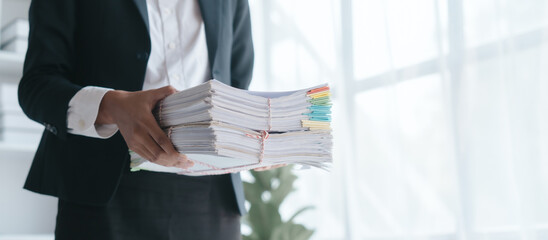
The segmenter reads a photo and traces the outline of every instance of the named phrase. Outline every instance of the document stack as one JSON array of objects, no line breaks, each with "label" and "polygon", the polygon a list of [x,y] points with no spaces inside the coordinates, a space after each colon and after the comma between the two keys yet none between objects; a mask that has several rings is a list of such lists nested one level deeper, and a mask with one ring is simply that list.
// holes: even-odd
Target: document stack
[{"label": "document stack", "polygon": [[145,170],[178,173],[188,175],[206,175],[230,173],[279,164],[295,164],[327,169],[332,161],[332,139],[330,123],[331,104],[329,87],[325,85],[289,92],[255,92],[234,88],[215,80],[211,80],[198,86],[167,96],[155,109],[154,114],[159,124],[170,138],[176,149],[190,158],[196,164],[188,170],[178,168],[161,166],[150,162],[131,151],[131,170]]}]

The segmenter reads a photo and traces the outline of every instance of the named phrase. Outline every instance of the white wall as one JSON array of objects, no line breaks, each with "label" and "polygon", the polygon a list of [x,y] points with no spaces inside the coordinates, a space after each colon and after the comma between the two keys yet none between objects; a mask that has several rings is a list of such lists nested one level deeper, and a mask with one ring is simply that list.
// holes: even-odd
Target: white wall
[{"label": "white wall", "polygon": [[0,240],[2,235],[10,234],[51,234],[54,230],[57,207],[57,199],[52,197],[40,195],[26,190],[22,188],[31,164],[34,153],[31,149],[27,149],[14,147],[0,147]]},{"label": "white wall", "polygon": [[[20,137],[15,136],[18,130],[7,128],[0,132],[3,136],[0,141],[0,240],[33,239],[51,239],[54,230],[57,207],[57,199],[52,197],[40,195],[23,189],[24,182],[31,164],[34,153],[36,149],[40,130],[36,128],[37,124],[27,121],[22,125],[29,125],[31,131],[21,132]],[[4,26],[16,18],[27,18],[30,0],[0,0],[0,26]],[[11,110],[10,114],[21,114],[17,104],[16,87],[5,82],[14,82],[8,74],[0,72],[0,107],[0,111]],[[12,55],[2,55],[7,58],[0,58],[0,64],[9,64],[22,68],[22,58]],[[10,133],[11,138],[5,136]]]}]

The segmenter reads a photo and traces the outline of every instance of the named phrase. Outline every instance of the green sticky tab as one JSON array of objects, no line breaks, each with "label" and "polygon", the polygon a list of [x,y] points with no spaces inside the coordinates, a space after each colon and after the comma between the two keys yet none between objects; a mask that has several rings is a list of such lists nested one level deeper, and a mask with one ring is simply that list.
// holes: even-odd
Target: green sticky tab
[{"label": "green sticky tab", "polygon": [[314,104],[315,105],[326,106],[330,106],[333,105],[329,102],[317,102],[312,104]]},{"label": "green sticky tab", "polygon": [[324,97],[323,97],[312,99],[310,99],[309,102],[314,103],[312,104],[317,103],[330,102],[330,97],[328,96]]},{"label": "green sticky tab", "polygon": [[320,100],[310,100],[310,103],[317,106],[331,106],[331,101],[328,99],[322,99]]}]

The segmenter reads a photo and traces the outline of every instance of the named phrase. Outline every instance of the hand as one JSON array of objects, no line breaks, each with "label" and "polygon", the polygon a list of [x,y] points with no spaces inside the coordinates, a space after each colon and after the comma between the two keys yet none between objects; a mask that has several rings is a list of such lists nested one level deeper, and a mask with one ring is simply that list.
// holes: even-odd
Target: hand
[{"label": "hand", "polygon": [[287,166],[287,164],[279,164],[277,165],[269,166],[265,167],[261,167],[253,169],[255,171],[264,171],[273,169],[281,167]]},{"label": "hand", "polygon": [[165,166],[172,166],[187,169],[195,164],[184,155],[175,150],[170,140],[158,125],[152,113],[152,111],[156,104],[167,96],[176,92],[176,89],[171,86],[161,88],[152,90],[131,92],[116,90],[107,92],[104,96],[100,104],[99,112],[95,124],[116,124],[130,149],[146,159],[152,162]]}]

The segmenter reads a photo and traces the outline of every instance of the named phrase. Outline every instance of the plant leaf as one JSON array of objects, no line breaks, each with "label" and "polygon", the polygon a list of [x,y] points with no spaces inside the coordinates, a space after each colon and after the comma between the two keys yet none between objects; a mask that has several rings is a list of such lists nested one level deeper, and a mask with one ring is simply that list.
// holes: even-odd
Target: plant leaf
[{"label": "plant leaf", "polygon": [[290,222],[285,222],[285,223],[281,225],[274,229],[270,238],[268,239],[273,240],[307,240],[313,235],[314,231],[308,229],[303,226],[303,225]]},{"label": "plant leaf", "polygon": [[298,177],[291,172],[291,167],[287,166],[289,167],[284,167],[280,168],[280,175],[279,182],[280,182],[279,186],[271,191],[271,200],[275,205],[280,206],[285,199],[294,189],[293,185],[295,181]]},{"label": "plant leaf", "polygon": [[300,209],[290,217],[290,219],[286,222],[293,222],[295,217],[296,217],[303,212],[309,210],[314,209],[314,206],[306,206]]},{"label": "plant leaf", "polygon": [[260,239],[266,239],[270,238],[273,229],[282,224],[281,217],[278,211],[277,207],[269,203],[265,203],[261,204],[252,204],[249,211],[249,216],[248,220],[250,224],[250,226]]},{"label": "plant leaf", "polygon": [[310,239],[314,232],[313,230],[310,230],[301,225],[303,227],[301,228],[300,228],[299,232],[293,233],[295,234],[292,240],[306,240]]},{"label": "plant leaf", "polygon": [[252,183],[244,182],[244,192],[246,200],[248,200],[251,204],[255,203],[259,203],[262,202],[261,196],[264,190],[263,189],[260,184],[256,183]]},{"label": "plant leaf", "polygon": [[253,235],[242,235],[241,238],[242,236],[242,240],[260,240],[256,237],[253,237]]},{"label": "plant leaf", "polygon": [[[242,222],[250,227],[252,231],[251,235],[242,236],[243,240],[307,240],[313,235],[314,231],[307,229],[304,225],[293,223],[294,219],[303,212],[314,207],[308,206],[300,209],[290,217],[288,221],[283,222],[279,213],[279,207],[286,197],[295,189],[293,186],[297,177],[292,171],[292,166],[288,166],[266,171],[259,172],[253,171],[250,172],[255,179],[254,183],[244,182],[245,194],[246,199],[250,204],[249,214],[242,218]],[[262,196],[266,192],[270,192],[270,200],[263,201]],[[273,182],[279,182],[278,186],[273,189]]]},{"label": "plant leaf", "polygon": [[259,184],[263,190],[268,191],[272,190],[271,189],[271,180],[274,176],[274,175],[273,171],[250,171],[253,176],[255,179],[255,183]]}]

